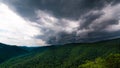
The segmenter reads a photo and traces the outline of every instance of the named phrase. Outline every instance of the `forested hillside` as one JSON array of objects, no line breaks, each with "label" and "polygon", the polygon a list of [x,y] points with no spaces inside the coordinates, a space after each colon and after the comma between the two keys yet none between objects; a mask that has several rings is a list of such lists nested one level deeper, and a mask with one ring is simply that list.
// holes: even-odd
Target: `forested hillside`
[{"label": "forested hillside", "polygon": [[20,48],[21,47],[7,45],[5,44],[0,43],[0,63],[4,62],[4,61],[16,56],[24,54],[28,52],[28,51],[25,50]]},{"label": "forested hillside", "polygon": [[[85,61],[89,60],[91,62],[98,58],[102,58],[104,59],[110,55],[113,54],[113,55],[116,54],[120,54],[120,39],[114,39],[116,40],[111,40],[98,42],[94,43],[80,43],[82,44],[78,43],[68,44],[60,46],[55,46],[41,47],[37,48],[31,52],[23,56],[16,57],[9,60],[1,64],[0,63],[0,68],[82,68],[81,66],[82,64],[83,68],[90,68],[88,67],[83,67],[86,66],[87,62]],[[92,68],[97,68],[99,67],[89,67]],[[119,55],[118,58],[119,59],[120,59]],[[114,59],[111,60],[114,61],[115,57]],[[103,67],[101,67],[98,68],[102,68]],[[93,64],[94,66],[94,63]]]}]

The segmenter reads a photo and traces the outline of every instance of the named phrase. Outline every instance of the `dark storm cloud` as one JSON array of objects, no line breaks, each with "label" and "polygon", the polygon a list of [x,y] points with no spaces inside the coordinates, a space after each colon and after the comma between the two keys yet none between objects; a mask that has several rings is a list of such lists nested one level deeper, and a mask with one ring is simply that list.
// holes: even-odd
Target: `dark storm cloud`
[{"label": "dark storm cloud", "polygon": [[6,2],[15,7],[17,12],[21,14],[22,16],[30,18],[29,17],[31,18],[29,19],[33,19],[34,14],[35,15],[34,11],[37,9],[45,10],[50,11],[57,17],[61,17],[60,18],[62,17],[74,19],[79,19],[80,15],[88,12],[93,9],[101,9],[104,5],[105,7],[105,3],[107,3],[107,1],[101,0],[4,0],[4,2]]},{"label": "dark storm cloud", "polygon": [[[26,19],[36,22],[37,26],[38,27],[39,27],[44,34],[45,35],[40,35],[36,36],[36,38],[41,39],[45,41],[49,44],[62,44],[69,43],[86,42],[93,41],[102,40],[114,37],[119,36],[120,32],[120,30],[118,29],[120,23],[118,18],[120,13],[120,9],[119,11],[120,5],[120,0],[4,0],[3,2],[8,4],[11,8]],[[114,30],[112,27],[109,26],[114,26]],[[110,29],[107,28],[110,27]],[[77,24],[78,26],[75,25]],[[109,31],[112,30],[114,31]],[[117,24],[118,26],[116,26]]]},{"label": "dark storm cloud", "polygon": [[79,24],[82,26],[78,29],[85,29],[83,28],[89,29],[89,25],[93,23],[92,22],[98,18],[102,15],[103,15],[103,13],[99,11],[98,12],[97,10],[95,14],[94,11],[87,13],[86,15],[81,18],[85,20],[83,24]]}]

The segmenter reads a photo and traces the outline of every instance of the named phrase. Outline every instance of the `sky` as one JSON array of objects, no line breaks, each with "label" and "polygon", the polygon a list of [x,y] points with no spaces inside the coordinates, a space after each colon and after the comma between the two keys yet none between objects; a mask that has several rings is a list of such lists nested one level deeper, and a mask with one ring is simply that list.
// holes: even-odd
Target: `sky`
[{"label": "sky", "polygon": [[118,0],[58,0],[60,1],[56,0],[0,0],[0,43],[3,43],[11,45],[24,46],[41,46],[54,45],[58,45],[70,43],[83,43],[105,40],[115,38],[119,38],[120,36],[120,1]]}]

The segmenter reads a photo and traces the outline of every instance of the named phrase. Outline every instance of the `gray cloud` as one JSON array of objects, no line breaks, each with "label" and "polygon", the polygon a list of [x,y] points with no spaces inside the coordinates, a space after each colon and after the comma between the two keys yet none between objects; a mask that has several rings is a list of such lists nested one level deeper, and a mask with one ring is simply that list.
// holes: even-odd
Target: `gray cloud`
[{"label": "gray cloud", "polygon": [[15,7],[17,12],[19,13],[23,16],[28,18],[33,19],[35,14],[34,11],[37,9],[45,10],[50,11],[57,17],[64,18],[62,17],[66,18],[75,19],[79,19],[79,17],[83,14],[85,14],[90,11],[94,9],[100,9],[105,6],[106,3],[109,3],[109,1],[99,0],[100,1],[96,0],[58,0],[60,1],[56,0],[2,0],[7,3],[8,3],[8,4],[13,6]]},{"label": "gray cloud", "polygon": [[120,24],[119,19],[120,11],[119,9],[120,5],[120,1],[118,0],[5,0],[1,2],[3,2],[7,4],[15,11],[20,15],[26,19],[36,22],[34,24],[37,28],[38,26],[43,34],[44,35],[39,35],[35,36],[35,38],[44,40],[45,41],[49,44],[59,44],[72,43],[85,42],[102,40],[111,38],[118,37],[120,33],[120,29],[119,28]]}]

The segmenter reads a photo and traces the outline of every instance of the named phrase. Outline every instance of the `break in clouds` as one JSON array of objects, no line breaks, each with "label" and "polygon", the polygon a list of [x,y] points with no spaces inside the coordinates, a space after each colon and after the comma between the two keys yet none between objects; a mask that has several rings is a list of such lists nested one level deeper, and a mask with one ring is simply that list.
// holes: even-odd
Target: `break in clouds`
[{"label": "break in clouds", "polygon": [[34,46],[39,45],[44,45],[53,44],[51,45],[60,44],[72,43],[87,42],[92,42],[97,41],[114,38],[118,38],[120,35],[120,1],[118,0],[0,0],[0,42],[7,43],[7,44],[22,45]]}]

